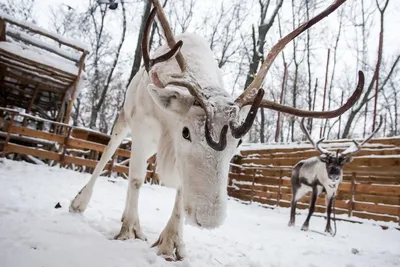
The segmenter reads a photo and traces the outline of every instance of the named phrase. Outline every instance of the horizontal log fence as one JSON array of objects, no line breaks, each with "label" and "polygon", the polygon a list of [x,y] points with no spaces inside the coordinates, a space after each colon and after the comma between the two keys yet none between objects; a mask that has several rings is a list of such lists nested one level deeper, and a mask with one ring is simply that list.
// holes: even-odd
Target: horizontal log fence
[{"label": "horizontal log fence", "polygon": [[[81,139],[75,137],[75,131],[81,133],[85,130],[61,123],[50,121],[13,110],[4,108],[0,108],[1,111],[6,114],[9,119],[3,121],[0,133],[0,139],[2,144],[1,155],[6,156],[14,155],[14,158],[23,157],[27,160],[35,163],[39,162],[30,157],[34,157],[45,163],[52,166],[59,165],[66,168],[91,173],[95,167],[106,145],[98,142]],[[129,166],[125,166],[129,163],[130,153],[130,141],[126,139],[104,168],[103,173],[109,176],[113,172],[126,178],[129,174]],[[21,122],[27,118],[31,120],[44,122],[49,125],[50,129],[58,129],[57,133],[43,130],[40,131],[26,126],[22,126]],[[91,136],[101,135],[104,139],[106,135],[86,130]],[[15,118],[19,117],[19,121]]]},{"label": "horizontal log fence", "polygon": [[[361,152],[357,154],[353,161],[344,167],[344,181],[339,187],[336,204],[336,214],[344,214],[352,218],[359,218],[397,222],[400,226],[400,138],[372,139]],[[292,168],[299,160],[318,155],[309,145],[302,145],[297,148],[275,148],[259,150],[249,150],[241,151],[241,155],[233,161],[229,175],[228,194],[233,197],[249,203],[256,202],[272,207],[290,207],[291,196],[291,186],[290,179]],[[341,140],[341,142],[335,142],[331,141],[327,148],[336,150],[346,148],[351,143]],[[317,198],[316,211],[324,213],[326,208],[324,193]],[[298,208],[308,210],[311,192],[298,201]]]},{"label": "horizontal log fence", "polygon": [[[36,163],[40,161],[51,166],[59,166],[77,171],[91,173],[98,162],[111,136],[57,122],[50,121],[19,112],[15,110],[0,108],[4,116],[0,122],[0,148],[1,156],[20,158]],[[381,221],[390,221],[400,223],[400,155],[399,138],[385,139],[374,139],[344,169],[344,180],[339,189],[336,204],[336,212],[351,217],[371,219]],[[270,151],[266,150],[241,151],[241,156],[237,157],[232,161],[229,175],[228,194],[243,201],[260,203],[274,207],[289,207],[291,198],[290,179],[292,167],[301,160],[318,154],[309,146],[303,145],[298,148],[275,148]],[[104,169],[102,175],[110,176],[111,172],[126,178],[129,176],[130,140],[126,139],[115,153]],[[154,154],[148,161],[146,183],[157,184],[162,183],[157,172],[156,157]],[[46,124],[41,131],[29,126],[24,126],[22,122],[27,119]],[[325,212],[325,201],[322,194],[317,201],[316,212]],[[308,194],[299,201],[298,208],[307,209],[311,194]],[[385,140],[382,145],[378,140]],[[338,145],[345,149],[345,145]]]}]

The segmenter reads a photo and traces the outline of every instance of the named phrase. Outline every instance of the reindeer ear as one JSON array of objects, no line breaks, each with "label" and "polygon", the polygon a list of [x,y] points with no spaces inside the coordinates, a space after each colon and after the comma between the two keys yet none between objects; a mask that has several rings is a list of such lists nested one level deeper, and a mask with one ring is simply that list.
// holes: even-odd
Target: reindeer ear
[{"label": "reindeer ear", "polygon": [[326,154],[322,154],[318,156],[319,160],[325,163],[327,162],[328,158]]},{"label": "reindeer ear", "polygon": [[159,88],[151,84],[149,84],[147,89],[155,102],[159,107],[165,110],[183,115],[187,113],[192,105],[194,101],[194,97],[190,94],[176,88],[172,87]]},{"label": "reindeer ear", "polygon": [[344,159],[344,163],[349,163],[353,161],[353,158],[351,157],[347,157]]}]

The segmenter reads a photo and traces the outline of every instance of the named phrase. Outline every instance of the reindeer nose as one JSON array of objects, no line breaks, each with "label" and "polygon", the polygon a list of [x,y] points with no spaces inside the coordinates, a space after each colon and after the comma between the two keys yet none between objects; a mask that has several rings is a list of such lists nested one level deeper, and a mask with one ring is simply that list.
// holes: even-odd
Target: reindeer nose
[{"label": "reindeer nose", "polygon": [[335,181],[339,179],[339,175],[334,174],[330,176],[331,180]]}]

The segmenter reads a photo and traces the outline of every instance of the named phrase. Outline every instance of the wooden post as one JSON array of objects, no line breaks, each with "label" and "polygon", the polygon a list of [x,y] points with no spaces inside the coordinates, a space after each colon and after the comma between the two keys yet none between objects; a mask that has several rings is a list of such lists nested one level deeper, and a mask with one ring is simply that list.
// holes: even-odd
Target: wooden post
[{"label": "wooden post", "polygon": [[[26,110],[26,114],[30,114],[32,108],[38,92],[40,87],[36,86],[30,103],[29,104],[28,108]],[[27,124],[27,117],[24,117],[23,124],[24,128]]]},{"label": "wooden post", "polygon": [[3,151],[1,154],[1,157],[4,157],[7,151],[7,147],[11,136],[11,129],[13,125],[14,121],[14,118],[15,114],[13,113],[11,113],[11,118],[10,123],[7,130],[7,134],[5,140]]},{"label": "wooden post", "polygon": [[68,144],[72,130],[72,127],[70,126],[66,135],[64,139],[63,148],[62,153],[60,157],[60,168],[64,167],[65,165],[64,160],[65,162],[65,156],[68,145]]},{"label": "wooden post", "polygon": [[254,202],[253,201],[254,195],[254,188],[255,180],[256,176],[255,178],[256,173],[256,169],[253,169],[252,185],[251,192],[251,196],[250,203]]},{"label": "wooden post", "polygon": [[85,59],[87,54],[86,50],[82,55],[82,56],[79,63],[81,63],[80,64],[77,77],[73,85],[72,93],[71,98],[68,104],[67,110],[65,113],[64,122],[65,124],[69,124],[70,117],[72,110],[73,103],[76,97],[76,93],[79,81],[80,81],[81,75],[84,65]]},{"label": "wooden post", "polygon": [[6,24],[4,20],[2,19],[0,19],[0,41],[5,41],[6,39]]},{"label": "wooden post", "polygon": [[282,176],[283,172],[281,168],[279,171],[279,177],[278,192],[277,203],[275,204],[279,207],[281,197],[282,193],[281,192],[282,178],[283,174]]},{"label": "wooden post", "polygon": [[[6,40],[6,24],[4,20],[2,19],[0,19],[0,42]],[[4,86],[3,87],[4,82],[4,75],[6,67],[2,65],[0,67],[0,86],[1,84],[3,88]]]},{"label": "wooden post", "polygon": [[350,196],[349,209],[348,213],[348,217],[351,217],[354,207],[355,190],[356,178],[356,172],[353,172],[352,174],[351,181]]}]

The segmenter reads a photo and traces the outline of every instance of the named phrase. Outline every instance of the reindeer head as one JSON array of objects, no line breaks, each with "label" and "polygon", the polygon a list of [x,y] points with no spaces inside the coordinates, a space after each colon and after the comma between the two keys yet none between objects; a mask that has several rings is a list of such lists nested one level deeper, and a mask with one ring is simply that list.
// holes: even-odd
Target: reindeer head
[{"label": "reindeer head", "polygon": [[[260,107],[303,117],[330,118],[339,116],[351,107],[361,95],[364,83],[363,73],[359,71],[359,82],[356,90],[343,106],[335,110],[322,112],[317,112],[301,110],[263,99],[264,90],[260,88],[269,69],[274,60],[287,43],[338,8],[346,0],[338,0],[321,13],[297,28],[279,41],[271,50],[253,81],[243,93],[235,100],[228,95],[223,88],[207,87],[207,84],[223,84],[218,82],[213,82],[212,79],[220,79],[219,75],[208,72],[199,74],[198,66],[189,66],[180,51],[183,44],[182,40],[176,42],[166,18],[158,0],[152,0],[154,7],[149,16],[144,32],[142,43],[142,51],[145,68],[149,75],[152,82],[148,89],[154,100],[158,105],[174,115],[176,119],[171,137],[177,160],[175,164],[181,178],[186,214],[189,222],[202,227],[211,228],[221,225],[225,217],[227,196],[226,192],[229,163],[241,139],[250,129]],[[150,29],[156,14],[162,27],[170,49],[156,58],[150,58],[148,43]],[[155,67],[156,64],[167,61],[171,58],[175,58],[182,73],[174,74],[166,74],[165,69]],[[204,86],[195,78],[207,73],[206,79],[211,80]],[[208,52],[203,56],[205,61],[212,61],[212,53]],[[197,53],[189,42],[190,53]]]},{"label": "reindeer head", "polygon": [[318,157],[321,162],[325,163],[327,173],[332,185],[340,183],[343,173],[343,168],[345,164],[350,162],[353,160],[352,156],[359,152],[364,144],[370,140],[376,133],[380,128],[382,124],[382,116],[380,116],[380,121],[378,127],[365,139],[360,143],[359,143],[353,139],[352,141],[354,145],[341,152],[338,150],[334,152],[331,152],[321,147],[320,145],[326,138],[322,138],[315,143],[312,139],[304,124],[304,117],[301,121],[301,128],[307,138],[314,147],[320,154]]}]

